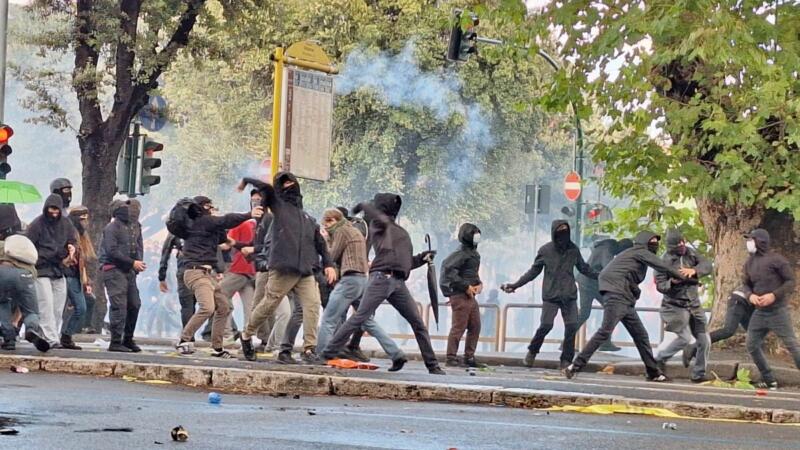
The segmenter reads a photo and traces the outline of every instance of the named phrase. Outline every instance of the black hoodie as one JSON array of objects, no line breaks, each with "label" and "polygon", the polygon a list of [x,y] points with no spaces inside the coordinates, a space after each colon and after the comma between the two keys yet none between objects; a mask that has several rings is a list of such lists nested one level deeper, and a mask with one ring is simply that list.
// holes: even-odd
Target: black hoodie
[{"label": "black hoodie", "polygon": [[617,255],[602,271],[599,276],[599,289],[602,294],[616,294],[615,298],[621,298],[631,305],[635,305],[641,293],[638,286],[645,278],[648,267],[661,271],[677,279],[689,281],[676,270],[666,263],[647,247],[649,242],[653,237],[659,237],[654,233],[647,231],[643,231],[636,234],[633,247]]},{"label": "black hoodie", "polygon": [[380,193],[375,195],[372,202],[358,204],[352,213],[356,214],[363,210],[365,219],[369,224],[370,241],[373,248],[375,256],[370,267],[370,272],[379,272],[392,273],[405,280],[409,277],[411,270],[421,266],[426,262],[422,259],[423,254],[414,255],[412,241],[406,230],[395,222],[403,201],[399,195],[388,193]]},{"label": "black hoodie", "polygon": [[786,305],[794,291],[795,285],[795,279],[793,270],[788,260],[780,254],[770,250],[770,235],[765,229],[755,229],[749,235],[756,243],[756,253],[749,256],[744,265],[744,284],[756,295],[764,295],[770,293],[775,295],[775,302],[767,307],[759,308],[768,311],[773,311]]},{"label": "black hoodie", "polygon": [[[257,179],[246,178],[242,181],[257,188],[262,195],[262,206],[271,209],[273,216],[266,239],[269,243],[268,269],[304,276],[312,275],[321,258],[323,268],[334,267],[328,253],[326,244],[316,221],[303,210],[302,196],[297,178],[289,172],[279,172],[274,179],[274,187]],[[282,188],[285,181],[293,181],[294,185],[288,188]]]},{"label": "black hoodie", "polygon": [[21,223],[14,205],[12,204],[0,204],[0,242],[8,236],[18,233],[21,229]]},{"label": "black hoodie", "polygon": [[134,237],[132,230],[129,207],[128,203],[112,203],[112,214],[113,220],[104,229],[101,243],[100,266],[111,265],[124,272],[132,271],[134,262],[143,260],[143,246],[141,233]]},{"label": "black hoodie", "polygon": [[[63,201],[59,195],[51,194],[46,200],[42,209],[43,214],[35,219],[27,228],[26,235],[34,244],[38,252],[38,260],[36,266],[39,277],[60,278],[64,276],[64,267],[61,261],[68,256],[67,244],[77,246],[77,232],[69,219],[63,215]],[[51,218],[46,210],[50,207],[59,208],[60,214],[56,219]]]},{"label": "black hoodie", "polygon": [[[509,285],[513,289],[517,289],[533,280],[544,270],[544,277],[542,291],[542,300],[548,302],[564,302],[577,300],[577,289],[574,274],[574,269],[592,279],[596,279],[598,274],[584,260],[579,249],[569,238],[569,223],[564,220],[554,220],[551,226],[551,235],[552,241],[546,244],[539,249],[533,265],[518,281]],[[566,232],[556,233],[557,228],[566,224]]]},{"label": "black hoodie", "polygon": [[[598,273],[622,250],[619,242],[615,239],[603,239],[598,241],[594,242],[590,256],[587,263],[592,269]],[[598,283],[596,279],[592,279],[582,274],[578,274],[576,278],[581,287],[585,285],[589,288],[597,290]]]},{"label": "black hoodie", "polygon": [[[662,258],[664,262],[670,265],[673,269],[690,268],[697,272],[692,280],[698,280],[710,274],[713,268],[711,262],[705,258],[693,249],[684,246],[684,253],[680,252],[679,244],[684,238],[678,230],[670,230],[667,234],[667,251]],[[670,275],[661,271],[656,271],[655,276],[658,291],[664,294],[664,303],[685,307],[700,307],[697,283],[675,283]]]},{"label": "black hoodie", "polygon": [[480,233],[479,228],[473,224],[465,223],[459,228],[458,239],[461,245],[459,249],[450,254],[442,263],[440,281],[440,287],[444,295],[448,297],[458,294],[465,294],[468,287],[482,284],[479,277],[480,259],[480,255],[477,250],[477,245],[473,240],[474,235]]}]

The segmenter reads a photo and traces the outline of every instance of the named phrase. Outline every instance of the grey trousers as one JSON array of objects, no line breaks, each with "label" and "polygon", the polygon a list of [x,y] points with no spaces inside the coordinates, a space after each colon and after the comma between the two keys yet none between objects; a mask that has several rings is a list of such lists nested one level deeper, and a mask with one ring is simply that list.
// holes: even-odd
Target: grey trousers
[{"label": "grey trousers", "polygon": [[661,316],[665,324],[668,336],[672,335],[672,339],[665,339],[657,349],[656,360],[665,362],[691,344],[693,339],[697,340],[698,350],[691,368],[691,378],[701,378],[705,376],[707,369],[707,365],[711,344],[710,338],[707,332],[705,314],[701,307],[693,307],[685,308],[662,302],[661,311]]},{"label": "grey trousers", "polygon": [[774,332],[792,356],[796,367],[800,370],[800,346],[792,326],[790,311],[785,306],[772,311],[756,310],[750,320],[746,342],[747,349],[760,372],[762,381],[767,382],[776,381],[762,349],[763,342],[769,331]]}]

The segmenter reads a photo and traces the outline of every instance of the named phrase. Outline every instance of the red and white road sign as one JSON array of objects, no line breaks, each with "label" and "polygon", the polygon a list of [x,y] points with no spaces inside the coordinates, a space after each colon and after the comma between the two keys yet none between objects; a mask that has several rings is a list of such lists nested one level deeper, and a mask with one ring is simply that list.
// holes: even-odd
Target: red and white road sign
[{"label": "red and white road sign", "polygon": [[566,176],[564,182],[564,193],[566,197],[569,201],[576,201],[579,197],[581,193],[582,189],[581,184],[581,178],[579,174],[574,171],[570,171]]}]

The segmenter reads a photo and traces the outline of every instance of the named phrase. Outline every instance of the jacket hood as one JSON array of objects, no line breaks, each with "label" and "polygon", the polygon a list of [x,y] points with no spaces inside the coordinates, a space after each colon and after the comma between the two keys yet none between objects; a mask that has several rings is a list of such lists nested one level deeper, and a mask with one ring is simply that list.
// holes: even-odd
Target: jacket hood
[{"label": "jacket hood", "polygon": [[130,219],[129,206],[127,202],[120,200],[113,200],[111,206],[111,212],[113,218],[122,222],[126,224],[129,223]]},{"label": "jacket hood", "polygon": [[72,184],[70,180],[65,178],[57,178],[50,183],[50,192],[53,193],[65,188],[73,188]]},{"label": "jacket hood", "polygon": [[21,231],[21,223],[14,205],[12,204],[0,204],[0,240],[3,240],[7,236],[9,236]]},{"label": "jacket hood", "polygon": [[[303,208],[302,201],[303,197],[301,191],[299,182],[295,175],[290,172],[284,172],[286,171],[277,173],[274,179],[274,187],[278,195],[282,200],[302,209]],[[283,184],[288,181],[291,181],[295,183],[290,187],[284,189]]]},{"label": "jacket hood", "polygon": [[558,219],[560,220],[554,220],[551,225],[551,239],[555,240],[556,234],[556,229],[562,225],[566,225],[567,227],[567,232],[571,231],[571,228],[568,221]]},{"label": "jacket hood", "polygon": [[666,246],[668,252],[673,252],[677,249],[680,242],[684,240],[682,233],[679,230],[673,229],[667,231],[666,238]]},{"label": "jacket hood", "polygon": [[747,238],[752,238],[756,244],[757,254],[764,254],[769,252],[770,244],[770,236],[768,232],[764,229],[758,229],[754,230],[745,236]]},{"label": "jacket hood", "polygon": [[460,243],[467,247],[471,248],[475,248],[478,246],[473,242],[474,235],[481,232],[479,228],[475,225],[470,223],[465,223],[460,226],[458,234],[458,239]]},{"label": "jacket hood", "polygon": [[63,207],[63,202],[62,197],[57,194],[50,194],[46,199],[42,211],[45,217],[49,217],[47,213],[48,208],[55,207],[62,211]]},{"label": "jacket hood", "polygon": [[373,199],[373,203],[376,208],[388,216],[396,218],[398,215],[402,205],[402,200],[399,195],[390,193],[377,193]]},{"label": "jacket hood", "polygon": [[622,238],[624,239],[619,240],[617,246],[615,255],[620,253],[626,250],[631,248],[633,246],[633,242],[631,239],[627,238]]},{"label": "jacket hood", "polygon": [[[571,229],[569,223],[565,220],[554,220],[551,225],[551,239],[554,244],[562,251],[568,247],[571,242],[570,235]],[[566,233],[559,236],[556,230],[563,225],[566,225],[567,229]]]},{"label": "jacket hood", "polygon": [[654,237],[660,237],[659,235],[650,231],[645,230],[638,233],[635,237],[633,241],[635,245],[647,246],[649,241]]}]

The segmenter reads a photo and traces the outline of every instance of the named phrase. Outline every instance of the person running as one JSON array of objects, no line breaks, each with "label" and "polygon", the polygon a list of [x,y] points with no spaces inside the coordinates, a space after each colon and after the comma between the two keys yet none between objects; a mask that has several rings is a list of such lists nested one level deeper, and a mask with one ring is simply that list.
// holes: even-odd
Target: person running
[{"label": "person running", "polygon": [[[754,305],[750,303],[749,298],[751,293],[749,286],[743,285],[731,292],[728,298],[724,324],[722,328],[715,330],[710,333],[710,345],[720,341],[725,340],[733,336],[740,325],[746,333],[747,332],[752,315],[755,309]],[[683,363],[684,367],[689,367],[691,361],[696,355],[698,348],[697,341],[687,346],[683,353]]]},{"label": "person running", "polygon": [[569,380],[583,369],[602,343],[606,342],[611,336],[618,323],[621,321],[633,339],[640,356],[645,364],[648,380],[655,382],[669,382],[669,378],[660,370],[653,355],[647,331],[635,310],[635,305],[641,293],[638,286],[645,278],[648,267],[664,272],[676,279],[685,282],[690,282],[686,275],[686,269],[678,271],[662,261],[657,255],[661,238],[657,234],[647,231],[642,231],[635,236],[633,247],[617,255],[599,275],[599,289],[605,300],[602,325],[570,365],[562,371]]},{"label": "person running", "polygon": [[766,335],[771,331],[779,338],[792,357],[797,368],[800,369],[800,346],[793,328],[789,306],[789,300],[795,289],[795,276],[791,265],[785,257],[770,249],[770,235],[765,229],[756,229],[745,236],[747,249],[750,254],[744,265],[744,283],[751,291],[748,301],[756,307],[750,320],[747,334],[746,347],[761,375],[761,380],[757,386],[774,390],[779,387],[764,353],[762,347]]},{"label": "person running", "polygon": [[[361,203],[354,208],[353,214],[364,212],[369,225],[371,242],[375,250],[375,257],[370,267],[369,280],[363,297],[357,310],[337,331],[321,356],[326,359],[334,359],[344,347],[348,339],[372,317],[379,305],[385,301],[389,302],[411,326],[421,352],[423,360],[430,374],[444,375],[433,350],[428,332],[406,283],[411,271],[434,259],[435,252],[428,250],[414,256],[411,239],[406,230],[396,222],[402,203],[400,195],[386,193],[375,194],[372,203]],[[389,371],[400,371],[407,361],[403,358],[394,361]]]},{"label": "person running", "polygon": [[577,289],[574,274],[575,269],[589,278],[597,278],[598,274],[585,262],[577,246],[571,241],[569,223],[564,220],[554,220],[551,226],[551,241],[540,248],[532,266],[517,282],[502,285],[500,289],[509,294],[533,280],[543,271],[545,272],[542,290],[542,308],[541,323],[530,343],[523,363],[528,367],[532,367],[548,333],[553,329],[555,315],[560,311],[565,327],[560,364],[563,369],[572,361],[575,349],[575,335],[577,331]]}]

